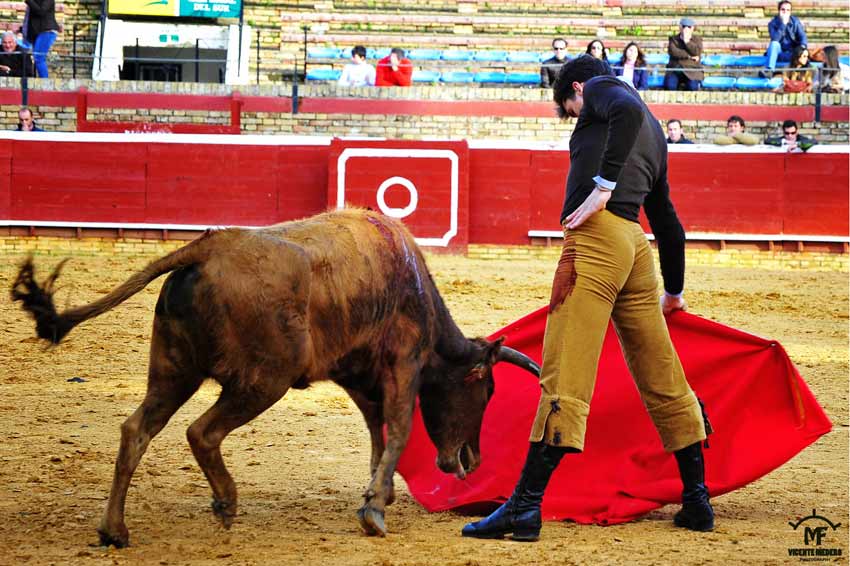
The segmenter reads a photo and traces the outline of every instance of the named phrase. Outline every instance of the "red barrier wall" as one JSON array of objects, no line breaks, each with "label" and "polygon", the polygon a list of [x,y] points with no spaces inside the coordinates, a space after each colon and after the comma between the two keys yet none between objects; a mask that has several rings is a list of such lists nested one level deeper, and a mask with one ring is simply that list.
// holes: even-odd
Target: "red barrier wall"
[{"label": "red barrier wall", "polygon": [[[257,136],[130,136],[95,134],[7,134],[0,139],[0,220],[37,224],[44,221],[179,225],[262,225],[307,216],[337,205],[340,157],[346,149],[441,151],[457,156],[457,229],[448,246],[463,247],[467,243],[528,244],[528,230],[557,230],[569,160],[569,152],[535,145],[512,148],[476,144],[468,148],[466,142],[413,142],[362,140],[280,139]],[[688,232],[754,235],[828,236],[848,241],[848,152],[787,154],[776,151],[737,153],[700,152],[698,146],[693,152],[669,154],[670,181],[677,209]],[[347,158],[347,201],[374,207],[379,186],[385,183],[385,205],[397,211],[410,207],[410,193],[397,178],[408,179],[416,188],[418,203],[405,220],[419,239],[445,236],[452,169],[451,160],[369,154]]]}]

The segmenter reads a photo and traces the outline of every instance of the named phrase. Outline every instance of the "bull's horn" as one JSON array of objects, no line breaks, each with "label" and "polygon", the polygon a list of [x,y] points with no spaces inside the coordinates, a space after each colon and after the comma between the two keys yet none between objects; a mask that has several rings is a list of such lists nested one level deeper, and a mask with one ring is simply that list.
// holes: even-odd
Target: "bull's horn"
[{"label": "bull's horn", "polygon": [[533,374],[539,378],[540,374],[540,366],[529,357],[521,352],[505,346],[502,346],[499,351],[498,357],[498,361],[503,361],[519,367]]}]

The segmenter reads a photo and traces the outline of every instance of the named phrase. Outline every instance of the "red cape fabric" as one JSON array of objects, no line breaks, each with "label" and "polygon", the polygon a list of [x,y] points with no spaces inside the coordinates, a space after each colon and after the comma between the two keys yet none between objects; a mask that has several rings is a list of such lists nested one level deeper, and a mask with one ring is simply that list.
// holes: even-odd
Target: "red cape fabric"
[{"label": "red cape fabric", "polygon": [[[778,467],[832,428],[829,420],[779,344],[679,311],[668,317],[669,330],[693,390],[703,400],[715,432],[709,438],[710,447],[705,450],[706,482],[712,498],[741,487]],[[613,328],[609,326],[599,364],[598,377],[589,415],[584,454],[566,456],[549,484],[542,509],[545,520],[568,519],[581,523],[612,524],[630,521],[666,504],[681,501],[681,486],[674,458],[665,452],[628,372]],[[463,481],[439,471],[435,465],[436,451],[426,432],[417,408],[409,441],[397,468],[415,499],[429,511],[455,510],[485,512],[509,498],[526,457],[529,434],[541,390],[534,376],[504,362],[494,368],[496,392],[487,409],[481,433],[482,465]],[[545,307],[502,329],[491,337],[507,336],[506,344],[540,361],[546,314]]]}]

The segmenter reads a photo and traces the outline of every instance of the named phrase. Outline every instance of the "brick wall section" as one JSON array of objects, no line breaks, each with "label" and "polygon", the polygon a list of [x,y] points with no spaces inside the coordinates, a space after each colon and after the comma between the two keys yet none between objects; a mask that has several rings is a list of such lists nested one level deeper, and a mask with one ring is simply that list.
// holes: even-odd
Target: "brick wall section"
[{"label": "brick wall section", "polygon": [[[384,137],[398,139],[421,139],[425,137],[438,137],[448,139],[502,139],[551,142],[568,138],[575,121],[559,122],[553,112],[552,118],[392,115],[337,115],[302,113],[242,113],[242,129],[244,133]],[[440,85],[405,88],[372,88],[348,89],[325,83],[300,85],[299,94],[306,98],[345,97],[385,99],[452,101],[456,100],[550,102],[552,91],[538,88],[488,88]],[[292,91],[288,85],[246,85],[239,87],[193,83],[96,82],[83,80],[33,79],[31,83],[35,89],[58,91],[74,91],[84,86],[93,92],[140,92],[228,96],[235,90],[246,96],[288,97]],[[673,103],[714,105],[809,106],[814,103],[812,94],[779,94],[767,92],[723,92],[719,91],[687,92],[646,91],[643,96],[648,103],[669,104]],[[90,108],[87,116],[93,120],[212,124],[229,124],[229,112],[215,111],[110,109]],[[34,107],[40,126],[52,131],[76,131],[76,115],[74,107]],[[821,143],[848,143],[850,123],[846,122],[801,123],[800,133],[816,137]],[[698,142],[710,143],[713,137],[725,132],[725,122],[713,120],[683,120],[686,137]],[[771,122],[749,121],[748,132],[762,136],[778,134],[778,125],[785,117],[778,114]],[[17,124],[17,106],[0,105],[0,129],[13,129]],[[824,105],[850,105],[850,94],[823,94]],[[0,79],[0,88],[17,88],[16,79]]]},{"label": "brick wall section", "polygon": [[[686,264],[691,265],[703,265],[723,267],[735,267],[774,270],[784,269],[847,272],[850,267],[848,253],[808,252],[766,251],[728,249],[724,250],[688,249],[686,253]],[[492,259],[505,259],[538,258],[542,261],[550,262],[554,268],[561,254],[560,245],[542,246],[498,246],[477,244],[468,246],[467,256],[471,258]]]},{"label": "brick wall section", "polygon": [[[8,261],[17,261],[29,254],[59,258],[72,254],[77,255],[136,257],[153,259],[182,247],[186,242],[171,240],[154,240],[83,238],[79,239],[46,237],[0,237],[0,257]],[[847,253],[764,251],[727,249],[720,251],[701,249],[687,249],[687,264],[774,270],[786,269],[803,270],[848,272],[850,261]],[[469,245],[467,257],[478,259],[507,259],[536,258],[555,265],[561,252],[560,246],[511,246]]]}]

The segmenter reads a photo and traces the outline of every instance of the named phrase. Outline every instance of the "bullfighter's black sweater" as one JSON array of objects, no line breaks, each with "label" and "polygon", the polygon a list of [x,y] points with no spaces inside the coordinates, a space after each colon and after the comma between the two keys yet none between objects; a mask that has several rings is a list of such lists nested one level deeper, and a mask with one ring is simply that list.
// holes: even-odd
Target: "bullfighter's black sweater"
[{"label": "bullfighter's black sweater", "polygon": [[570,167],[567,182],[566,195],[561,220],[581,205],[597,184],[594,176],[617,184],[606,207],[612,214],[637,222],[642,204],[658,244],[661,267],[665,290],[672,294],[682,293],[684,277],[684,253],[685,233],[670,199],[667,177],[667,147],[666,138],[657,120],[633,88],[612,76],[599,76],[586,81],[583,91],[583,106],[570,140]]}]

